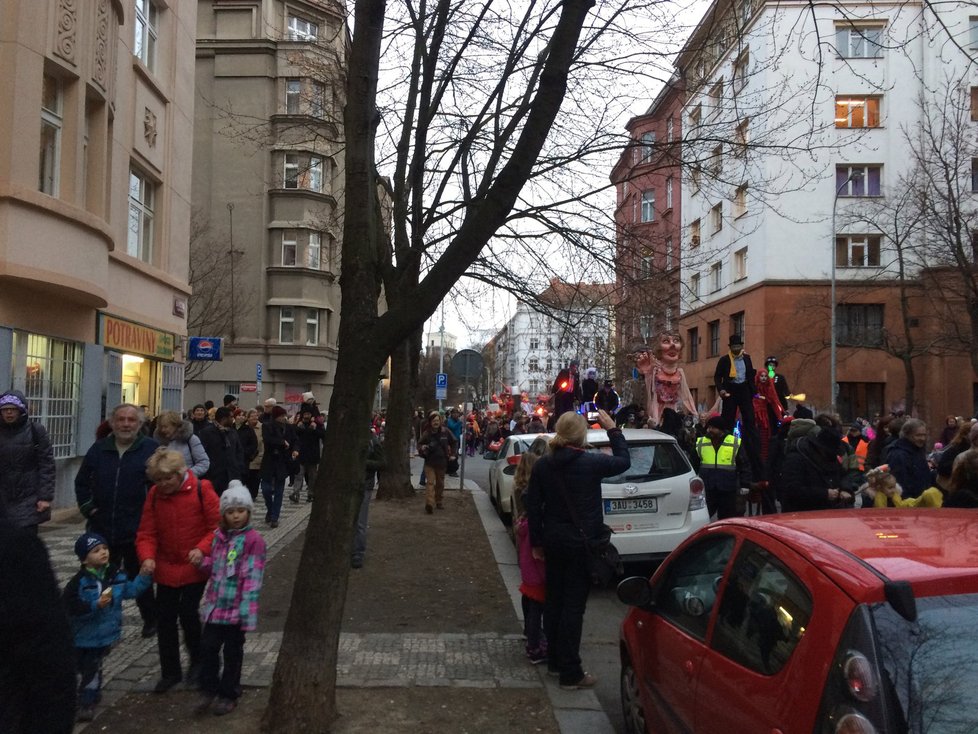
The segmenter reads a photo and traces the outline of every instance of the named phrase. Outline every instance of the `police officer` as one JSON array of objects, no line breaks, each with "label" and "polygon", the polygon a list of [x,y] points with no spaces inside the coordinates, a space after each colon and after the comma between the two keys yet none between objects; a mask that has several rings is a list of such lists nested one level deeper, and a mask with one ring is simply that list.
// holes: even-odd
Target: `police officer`
[{"label": "police officer", "polygon": [[717,520],[744,514],[738,511],[738,499],[741,495],[746,494],[751,483],[751,474],[748,460],[740,449],[742,444],[740,440],[729,432],[729,424],[720,416],[713,416],[706,422],[706,435],[697,439],[694,458],[695,469],[705,484],[707,507],[711,518],[715,513]]}]

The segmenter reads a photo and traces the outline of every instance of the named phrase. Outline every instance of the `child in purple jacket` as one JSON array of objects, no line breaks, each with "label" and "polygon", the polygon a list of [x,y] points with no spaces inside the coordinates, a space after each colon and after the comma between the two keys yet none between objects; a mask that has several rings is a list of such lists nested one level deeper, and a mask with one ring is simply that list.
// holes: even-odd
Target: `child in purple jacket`
[{"label": "child in purple jacket", "polygon": [[[243,661],[245,632],[256,629],[258,606],[258,598],[262,583],[266,547],[262,536],[250,526],[253,503],[249,490],[236,480],[232,480],[220,498],[221,523],[214,535],[209,555],[190,559],[210,573],[200,612],[204,626],[201,643],[201,668],[200,683],[202,696],[197,708],[198,714],[210,710],[216,715],[225,715],[234,710],[241,692],[240,681]],[[224,669],[219,679],[220,660],[219,656],[223,646]]]}]

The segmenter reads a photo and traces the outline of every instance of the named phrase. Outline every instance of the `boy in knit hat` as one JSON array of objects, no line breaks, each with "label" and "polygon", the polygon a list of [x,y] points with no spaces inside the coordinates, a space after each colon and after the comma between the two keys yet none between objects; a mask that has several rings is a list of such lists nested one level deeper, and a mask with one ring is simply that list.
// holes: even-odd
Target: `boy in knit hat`
[{"label": "boy in knit hat", "polygon": [[134,599],[150,587],[152,580],[150,572],[142,572],[131,581],[120,568],[109,565],[109,550],[105,539],[96,533],[86,532],[78,538],[75,544],[75,551],[82,565],[65,587],[63,598],[73,629],[77,670],[80,675],[77,721],[91,721],[94,717],[94,709],[101,699],[102,663],[110,648],[121,636],[122,599]]},{"label": "boy in knit hat", "polygon": [[[198,713],[210,712],[219,716],[232,712],[241,693],[240,682],[244,652],[245,633],[257,628],[258,598],[262,583],[266,546],[260,534],[250,526],[253,501],[249,490],[237,480],[232,480],[220,498],[221,522],[214,534],[209,554],[199,560],[199,568],[210,573],[200,612],[204,628],[201,643],[201,670],[200,683],[202,696],[197,708]],[[219,658],[222,648],[224,667],[221,673]]]}]

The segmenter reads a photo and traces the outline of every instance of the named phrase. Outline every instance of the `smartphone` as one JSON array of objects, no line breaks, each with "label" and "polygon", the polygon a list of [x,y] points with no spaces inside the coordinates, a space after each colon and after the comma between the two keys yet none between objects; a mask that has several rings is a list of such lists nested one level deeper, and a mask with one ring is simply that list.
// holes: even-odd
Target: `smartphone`
[{"label": "smartphone", "polygon": [[598,409],[596,405],[593,401],[588,401],[583,404],[583,408],[582,412],[585,416],[588,423],[592,423],[598,420]]}]

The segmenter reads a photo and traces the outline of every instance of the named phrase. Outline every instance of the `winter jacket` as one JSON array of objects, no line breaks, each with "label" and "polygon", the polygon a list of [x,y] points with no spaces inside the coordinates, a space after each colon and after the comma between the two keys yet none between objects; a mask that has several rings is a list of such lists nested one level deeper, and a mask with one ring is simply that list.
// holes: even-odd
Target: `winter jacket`
[{"label": "winter jacket", "polygon": [[222,528],[215,530],[201,570],[208,572],[210,576],[204,595],[200,612],[201,622],[215,624],[240,625],[243,631],[252,631],[257,627],[258,599],[262,583],[265,562],[266,544],[259,532],[247,526],[239,530],[229,530]]},{"label": "winter jacket", "polygon": [[321,456],[321,448],[325,439],[325,428],[314,420],[307,424],[301,421],[294,426],[296,438],[296,448],[299,453],[298,460],[300,464],[319,464]]},{"label": "winter jacket", "polygon": [[456,443],[460,442],[463,423],[461,419],[450,416],[445,420],[445,425],[455,439]]},{"label": "winter jacket", "polygon": [[188,554],[193,548],[199,548],[203,554],[209,551],[212,534],[220,522],[219,500],[209,481],[194,478],[188,471],[180,488],[172,494],[164,494],[154,485],[147,496],[136,541],[136,549],[140,562],[153,558],[156,565],[154,579],[157,583],[171,587],[179,587],[206,580],[206,574],[189,563]]},{"label": "winter jacket", "polygon": [[239,441],[242,447],[242,451],[245,463],[245,468],[250,469],[257,469],[260,465],[261,451],[263,447],[260,436],[261,430],[261,425],[253,428],[245,422],[238,430]]},{"label": "winter jacket", "polygon": [[[26,410],[22,410],[17,420],[10,425],[0,419],[0,513],[0,517],[19,527],[35,526],[50,519],[50,508],[42,512],[37,512],[37,501],[51,502],[54,498],[56,472],[52,446],[44,426],[30,420]],[[9,391],[3,395],[13,395],[26,405],[26,400],[20,391]]]},{"label": "winter jacket", "polygon": [[211,462],[209,470],[204,476],[213,486],[218,495],[224,491],[231,480],[242,480],[245,467],[244,456],[237,430],[232,428],[224,429],[215,426],[211,438],[214,448],[207,451]]},{"label": "winter jacket", "polygon": [[934,485],[935,477],[927,462],[925,450],[917,447],[907,439],[901,437],[892,443],[887,454],[887,462],[890,467],[890,471],[902,488],[904,499],[917,497],[926,489]]},{"label": "winter jacket", "polygon": [[365,492],[373,488],[374,482],[380,471],[386,467],[386,456],[383,443],[376,434],[371,433],[368,448],[365,470]]},{"label": "winter jacket", "polygon": [[443,426],[433,433],[430,428],[422,434],[418,448],[418,453],[423,456],[425,465],[440,469],[445,469],[450,456],[456,455],[457,449],[457,442],[450,430]]},{"label": "winter jacket", "polygon": [[529,534],[528,521],[524,516],[516,520],[515,531],[517,542],[519,567],[521,576],[521,583],[519,589],[521,594],[541,603],[545,602],[545,562],[533,557]]},{"label": "winter jacket", "polygon": [[270,481],[283,481],[289,475],[292,463],[291,455],[296,443],[294,430],[292,426],[277,420],[273,420],[262,424],[262,438],[264,446],[264,452],[260,468],[262,479]]},{"label": "winter jacket", "polygon": [[[136,598],[152,585],[151,576],[139,574],[131,582],[125,573],[117,567],[109,565],[102,575],[83,565],[65,586],[62,597],[71,623],[75,647],[82,648],[94,648],[107,647],[120,639],[122,623],[122,600]],[[100,609],[98,603],[102,591],[110,586],[113,590],[111,603]]]},{"label": "winter jacket", "polygon": [[[556,546],[567,549],[579,548],[584,545],[581,529],[589,539],[601,536],[604,523],[600,479],[622,473],[630,467],[630,457],[626,441],[618,428],[607,431],[613,455],[602,454],[572,447],[562,447],[542,457],[533,465],[525,499],[532,547]],[[568,508],[568,501],[573,505],[580,530]]]},{"label": "winter jacket", "polygon": [[842,476],[842,469],[836,457],[825,457],[814,448],[811,437],[806,436],[799,440],[795,450],[789,452],[783,461],[781,496],[782,508],[784,512],[830,509],[838,505],[829,501],[828,490],[832,488],[839,489]]},{"label": "winter jacket", "polygon": [[202,477],[208,472],[211,462],[200,439],[194,432],[191,422],[185,420],[172,438],[168,441],[164,439],[157,429],[152,436],[158,441],[160,445],[174,451],[178,451],[183,455],[186,467],[197,477]]},{"label": "winter jacket", "polygon": [[76,499],[81,512],[88,520],[88,529],[103,536],[111,547],[134,542],[149,486],[145,471],[147,461],[159,445],[155,440],[139,435],[120,458],[114,437],[110,434],[90,447],[75,478]]},{"label": "winter jacket", "polygon": [[8,522],[0,521],[0,567],[2,571],[3,587],[0,600],[0,733],[35,732],[49,734],[70,734],[74,729],[76,686],[71,630],[44,544],[33,531],[19,528]]}]

